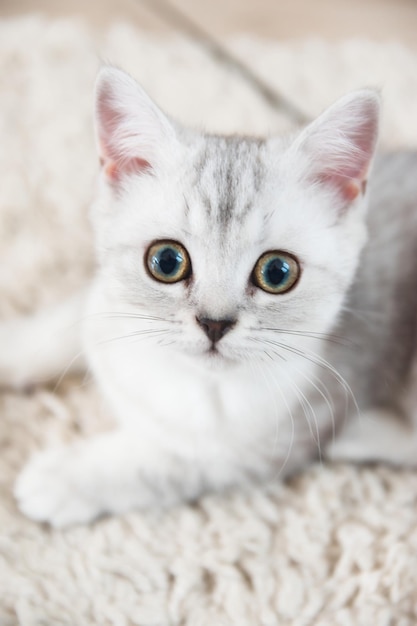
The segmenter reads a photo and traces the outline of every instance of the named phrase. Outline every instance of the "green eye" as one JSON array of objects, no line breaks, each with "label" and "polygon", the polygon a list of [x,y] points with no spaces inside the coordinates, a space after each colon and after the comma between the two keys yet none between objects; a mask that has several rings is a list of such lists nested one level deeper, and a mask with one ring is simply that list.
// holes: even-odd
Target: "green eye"
[{"label": "green eye", "polygon": [[252,276],[252,280],[255,285],[266,292],[273,294],[281,294],[290,290],[296,283],[300,275],[300,267],[296,259],[291,255],[287,253],[278,251],[264,253],[258,260],[254,268]]},{"label": "green eye", "polygon": [[168,240],[162,240],[151,245],[146,254],[145,260],[146,266],[151,276],[158,281],[166,283],[175,283],[185,279],[191,274],[191,262],[187,251],[180,243]]}]

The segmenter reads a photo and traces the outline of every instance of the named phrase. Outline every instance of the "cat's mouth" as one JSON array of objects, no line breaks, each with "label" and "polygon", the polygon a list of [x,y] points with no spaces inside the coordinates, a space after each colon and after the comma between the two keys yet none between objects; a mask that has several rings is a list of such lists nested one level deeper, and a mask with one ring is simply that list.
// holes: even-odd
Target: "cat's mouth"
[{"label": "cat's mouth", "polygon": [[219,365],[233,364],[239,361],[237,358],[233,358],[229,355],[223,352],[218,345],[213,344],[203,352],[203,357],[207,360],[209,364],[214,366]]},{"label": "cat's mouth", "polygon": [[191,359],[197,359],[200,363],[211,368],[221,367],[227,365],[235,365],[242,361],[241,356],[233,351],[229,350],[228,346],[216,343],[214,343],[204,346],[196,346],[186,351]]},{"label": "cat's mouth", "polygon": [[217,359],[218,358],[222,359],[224,357],[218,349],[216,345],[212,345],[206,350],[205,354],[208,355],[209,358]]}]

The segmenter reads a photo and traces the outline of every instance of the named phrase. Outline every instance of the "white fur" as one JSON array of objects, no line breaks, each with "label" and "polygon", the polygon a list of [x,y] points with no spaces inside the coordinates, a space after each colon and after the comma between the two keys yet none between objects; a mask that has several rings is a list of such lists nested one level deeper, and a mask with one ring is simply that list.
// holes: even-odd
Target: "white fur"
[{"label": "white fur", "polygon": [[[342,100],[298,136],[286,141],[271,139],[260,150],[266,170],[261,190],[255,195],[256,207],[245,222],[232,222],[227,232],[210,225],[202,198],[190,182],[196,159],[209,140],[203,135],[175,127],[125,74],[113,69],[103,69],[98,82],[97,132],[104,165],[92,214],[99,266],[86,300],[83,318],[83,343],[88,363],[118,422],[118,429],[69,448],[41,453],[30,462],[21,475],[15,488],[20,507],[29,517],[59,526],[88,521],[105,512],[119,512],[141,507],[162,506],[197,497],[206,490],[217,490],[294,471],[316,454],[321,435],[331,426],[327,415],[318,423],[308,424],[308,415],[299,414],[300,397],[314,381],[316,365],[298,355],[281,350],[281,359],[272,343],[276,333],[264,329],[276,326],[292,331],[328,332],[335,323],[366,238],[364,223],[366,201],[361,195],[347,208],[336,187],[317,182],[318,159],[310,156],[327,152],[344,172],[361,158],[361,170],[367,170],[375,147],[378,101],[375,95],[364,91]],[[296,289],[277,297],[247,285],[256,260],[267,250],[288,250],[300,260],[302,275]],[[190,254],[193,270],[193,285],[157,283],[146,271],[143,258],[151,241],[167,238],[180,241]],[[7,383],[24,384],[56,373],[70,354],[79,352],[72,337],[62,347],[61,358],[31,359],[22,346],[17,354],[27,362],[24,370],[16,366],[2,377]],[[219,319],[236,316],[238,323],[218,344],[219,355],[208,355],[209,341],[196,322],[196,315]],[[106,175],[107,161],[116,159],[121,170],[132,157],[148,161],[152,171],[127,172],[116,185]],[[216,186],[216,162],[208,162],[201,184],[214,203],[221,192]],[[310,355],[318,351],[313,338],[293,334],[290,345]],[[373,129],[367,150],[358,147],[356,127],[365,124]],[[80,319],[79,300],[60,319],[68,326]],[[24,333],[43,333],[50,317],[41,316]],[[254,192],[243,173],[236,194],[243,199]],[[191,208],[185,215],[184,196]],[[266,229],[263,215],[269,215]]]}]

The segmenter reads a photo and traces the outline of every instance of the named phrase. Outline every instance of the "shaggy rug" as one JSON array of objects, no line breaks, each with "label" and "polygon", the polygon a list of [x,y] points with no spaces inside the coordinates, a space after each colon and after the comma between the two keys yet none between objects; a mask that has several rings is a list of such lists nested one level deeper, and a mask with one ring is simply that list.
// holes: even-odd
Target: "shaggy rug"
[{"label": "shaggy rug", "polygon": [[[317,464],[290,482],[223,496],[207,496],[196,505],[179,507],[165,514],[135,513],[60,532],[28,521],[17,511],[11,492],[17,472],[35,449],[95,432],[107,417],[91,381],[65,380],[55,388],[37,388],[24,394],[5,390],[0,397],[0,626],[189,626],[414,626],[417,622],[417,476],[411,472],[388,468]],[[277,114],[237,75],[213,61],[197,45],[178,38],[159,40],[139,33],[127,24],[117,24],[100,39],[78,21],[50,21],[34,16],[0,23],[0,314],[3,319],[57,300],[81,284],[92,268],[90,233],[86,216],[97,168],[92,131],[92,88],[100,58],[112,61],[134,74],[165,109],[183,121],[219,131],[257,133],[281,131],[290,127],[287,117]],[[344,92],[363,85],[379,86],[384,97],[383,147],[417,147],[417,56],[399,45],[354,41],[331,45],[318,40],[280,44],[241,37],[228,42],[231,49],[311,117]]]}]

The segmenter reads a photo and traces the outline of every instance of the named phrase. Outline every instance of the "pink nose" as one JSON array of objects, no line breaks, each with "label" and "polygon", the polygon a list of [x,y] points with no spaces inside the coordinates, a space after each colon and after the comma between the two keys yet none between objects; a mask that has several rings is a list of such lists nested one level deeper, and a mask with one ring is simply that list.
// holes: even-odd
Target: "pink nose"
[{"label": "pink nose", "polygon": [[236,324],[236,320],[232,319],[214,320],[205,317],[199,318],[197,316],[196,320],[207,336],[213,343],[217,342]]}]

